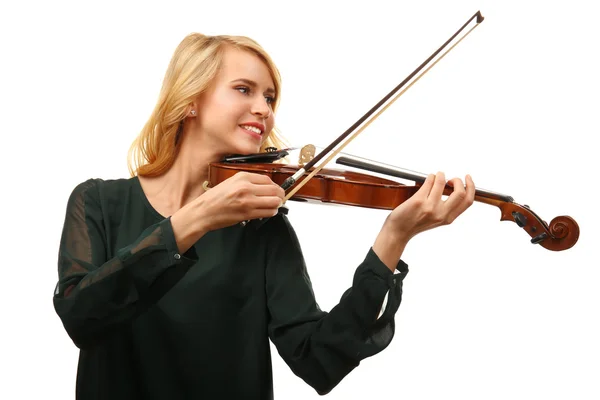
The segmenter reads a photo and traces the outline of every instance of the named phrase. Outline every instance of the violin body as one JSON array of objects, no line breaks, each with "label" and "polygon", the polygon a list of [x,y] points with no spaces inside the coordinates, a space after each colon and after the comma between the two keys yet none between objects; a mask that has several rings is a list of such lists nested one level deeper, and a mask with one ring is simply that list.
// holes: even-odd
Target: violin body
[{"label": "violin body", "polygon": [[[299,189],[289,200],[297,201],[320,202],[379,209],[392,210],[412,196],[418,190],[418,186],[408,186],[394,181],[363,173],[335,169],[323,168]],[[299,170],[298,166],[286,164],[268,163],[250,163],[244,164],[214,163],[209,165],[209,185],[213,186],[241,171],[266,175],[276,184],[280,185]]]}]

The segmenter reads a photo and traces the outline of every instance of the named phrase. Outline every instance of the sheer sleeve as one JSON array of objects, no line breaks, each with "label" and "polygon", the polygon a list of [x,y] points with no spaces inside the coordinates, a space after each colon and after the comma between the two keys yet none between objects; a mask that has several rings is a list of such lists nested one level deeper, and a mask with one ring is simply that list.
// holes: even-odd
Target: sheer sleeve
[{"label": "sheer sleeve", "polygon": [[[269,335],[282,358],[296,375],[300,377],[322,395],[330,391],[364,359],[380,352],[388,346],[394,335],[394,316],[400,305],[403,279],[408,272],[408,266],[402,261],[398,262],[396,274],[389,270],[371,249],[355,271],[352,285],[343,295],[339,303],[329,312],[320,311],[314,295],[298,240],[286,217],[279,215],[267,224],[279,238],[269,245],[267,275],[267,293],[269,316]],[[387,294],[387,302],[381,315],[381,309]]]},{"label": "sheer sleeve", "polygon": [[158,299],[194,262],[193,250],[184,255],[179,254],[169,218],[148,227],[133,243],[115,251],[113,258],[108,256],[107,234],[96,180],[88,180],[75,188],[69,197],[58,256],[58,279],[53,298],[54,307],[66,330],[76,345],[81,348],[110,331],[129,321],[150,304]]}]

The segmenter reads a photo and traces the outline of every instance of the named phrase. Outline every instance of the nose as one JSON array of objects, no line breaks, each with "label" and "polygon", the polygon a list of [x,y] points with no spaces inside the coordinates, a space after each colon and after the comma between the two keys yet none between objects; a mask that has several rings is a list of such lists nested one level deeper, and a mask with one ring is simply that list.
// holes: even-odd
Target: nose
[{"label": "nose", "polygon": [[251,110],[253,115],[259,116],[265,119],[268,118],[271,112],[271,108],[269,104],[265,98],[261,96],[257,96],[256,100],[252,102],[252,110]]}]

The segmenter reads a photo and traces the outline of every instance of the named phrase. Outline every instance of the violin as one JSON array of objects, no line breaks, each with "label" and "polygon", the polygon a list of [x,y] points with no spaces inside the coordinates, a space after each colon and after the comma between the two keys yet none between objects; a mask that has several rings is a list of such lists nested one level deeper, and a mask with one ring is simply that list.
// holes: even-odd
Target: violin
[{"label": "violin", "polygon": [[[431,66],[414,80],[402,92],[398,91],[440,53],[474,18],[478,26],[484,19],[479,10],[448,40],[403,81],[318,155],[314,155],[314,146],[304,146],[308,155],[298,165],[279,163],[279,160],[289,155],[288,149],[278,150],[270,147],[263,153],[244,155],[231,155],[216,163],[210,163],[206,188],[212,187],[242,171],[266,175],[274,182],[286,190],[286,200],[329,203],[387,210],[392,210],[407,200],[417,192],[427,176],[416,172],[355,157],[344,156],[336,159],[336,163],[376,173],[414,181],[416,185],[405,185],[396,181],[371,174],[325,167],[342,149],[423,75]],[[548,224],[526,205],[520,205],[510,196],[482,189],[476,188],[475,201],[498,207],[501,212],[501,221],[513,221],[529,235],[532,243],[553,251],[560,251],[568,249],[575,245],[579,236],[579,228],[577,222],[569,216],[558,216]],[[449,196],[454,189],[447,185],[442,194]],[[315,164],[328,155],[327,159],[317,166]],[[369,119],[377,111],[376,115]]]},{"label": "violin", "polygon": [[[289,200],[315,203],[319,202],[386,210],[392,210],[416,193],[425,179],[426,175],[352,157],[338,157],[336,163],[396,177],[415,181],[415,185],[405,185],[399,182],[374,175],[347,170],[330,168],[323,168],[290,197]],[[548,250],[559,251],[568,249],[575,245],[579,236],[579,228],[577,222],[569,216],[557,216],[548,224],[533,211],[529,206],[517,204],[511,196],[482,189],[476,189],[474,201],[498,207],[501,212],[501,221],[513,221],[530,235],[531,243],[540,245]],[[276,184],[282,185],[301,169],[298,165],[263,162],[235,162],[225,161],[209,164],[209,183],[214,186],[241,171],[266,175]],[[447,185],[443,195],[450,195],[453,188]],[[285,150],[281,150],[278,155],[285,154]],[[305,180],[309,173],[305,173]]]}]

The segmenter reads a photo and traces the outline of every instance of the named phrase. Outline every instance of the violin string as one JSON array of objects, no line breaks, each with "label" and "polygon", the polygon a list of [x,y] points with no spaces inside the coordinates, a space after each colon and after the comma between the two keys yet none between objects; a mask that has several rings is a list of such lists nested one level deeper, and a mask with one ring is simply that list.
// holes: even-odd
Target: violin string
[{"label": "violin string", "polygon": [[284,203],[288,200],[328,163],[347,145],[353,140],[367,127],[398,99],[402,95],[446,55],[479,25],[479,22],[468,31],[429,66],[422,72],[410,83],[396,95],[356,131],[343,142],[339,146],[336,150],[332,151],[328,157],[318,165],[314,167],[310,173],[293,187],[284,198]]}]

